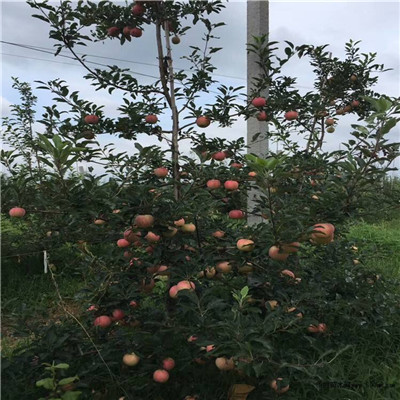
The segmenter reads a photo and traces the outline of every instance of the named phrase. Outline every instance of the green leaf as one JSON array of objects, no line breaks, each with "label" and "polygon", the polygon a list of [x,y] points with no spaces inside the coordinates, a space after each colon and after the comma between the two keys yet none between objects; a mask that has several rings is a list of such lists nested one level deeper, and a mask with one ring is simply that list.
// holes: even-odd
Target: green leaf
[{"label": "green leaf", "polygon": [[58,385],[65,385],[73,382],[80,379],[79,378],[78,376],[72,376],[74,377],[70,377],[62,379],[58,382]]},{"label": "green leaf", "polygon": [[77,391],[66,391],[62,396],[62,400],[75,400],[79,398],[82,393],[83,392]]},{"label": "green leaf", "polygon": [[396,118],[390,118],[384,125],[380,130],[380,133],[383,135],[387,133],[394,127],[395,127],[398,121]]},{"label": "green leaf", "polygon": [[63,363],[62,363],[55,365],[54,368],[59,369],[67,369],[69,368],[69,364]]},{"label": "green leaf", "polygon": [[249,288],[246,286],[242,288],[240,292],[240,293],[242,297],[243,298],[247,296],[249,292]]},{"label": "green leaf", "polygon": [[40,380],[36,382],[36,386],[39,387],[43,387],[46,389],[50,390],[54,389],[54,383],[52,378],[46,378],[41,380]]}]

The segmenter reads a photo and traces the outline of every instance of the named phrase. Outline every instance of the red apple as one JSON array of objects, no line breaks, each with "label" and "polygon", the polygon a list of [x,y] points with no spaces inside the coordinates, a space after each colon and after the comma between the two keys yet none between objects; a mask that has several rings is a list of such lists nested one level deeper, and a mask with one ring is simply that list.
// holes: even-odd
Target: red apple
[{"label": "red apple", "polygon": [[254,245],[255,247],[254,241],[247,239],[239,239],[237,242],[237,248],[241,251],[246,252],[250,252],[254,250]]},{"label": "red apple", "polygon": [[221,151],[222,152],[217,152],[212,155],[212,158],[215,160],[219,161],[223,161],[226,157],[226,153]]},{"label": "red apple", "polygon": [[328,329],[326,324],[324,323],[319,323],[318,325],[318,329],[320,333],[323,333],[327,331],[327,329]]},{"label": "red apple", "polygon": [[174,36],[173,38],[172,36],[171,42],[176,45],[179,44],[181,40],[180,40],[179,36]]},{"label": "red apple", "polygon": [[145,120],[147,123],[154,124],[158,122],[158,118],[157,115],[152,114],[145,116]]},{"label": "red apple", "polygon": [[214,237],[217,238],[221,238],[225,236],[225,232],[223,231],[218,230],[212,233],[213,238]]},{"label": "red apple", "polygon": [[194,342],[198,340],[198,337],[195,335],[191,335],[187,340],[189,343]]},{"label": "red apple", "polygon": [[176,285],[172,286],[169,290],[169,296],[172,298],[177,298],[178,294],[178,289]]},{"label": "red apple", "polygon": [[142,36],[143,31],[141,29],[137,28],[132,28],[130,32],[130,35],[134,37],[138,37],[137,38]]},{"label": "red apple", "polygon": [[101,225],[106,224],[106,221],[104,219],[98,218],[94,220],[94,224],[97,225]]},{"label": "red apple", "polygon": [[129,26],[125,26],[123,29],[123,31],[122,31],[124,36],[129,37],[130,35],[130,33],[132,29],[133,28]]},{"label": "red apple", "polygon": [[138,307],[138,303],[136,301],[132,300],[132,302],[131,300],[129,304],[132,308],[136,308]]},{"label": "red apple", "polygon": [[353,74],[354,75],[351,75],[350,79],[352,82],[356,82],[358,78],[357,77],[357,76]]},{"label": "red apple", "polygon": [[144,238],[149,242],[152,243],[156,243],[160,240],[160,236],[152,232],[148,232]]},{"label": "red apple", "polygon": [[327,126],[331,126],[334,125],[335,121],[333,118],[327,118],[325,122]]},{"label": "red apple", "polygon": [[267,121],[268,117],[266,112],[264,111],[259,112],[256,116],[257,120],[260,121]]},{"label": "red apple", "polygon": [[140,4],[136,4],[132,7],[131,11],[134,16],[142,17],[145,12],[145,8]]},{"label": "red apple", "polygon": [[154,381],[159,383],[163,383],[167,382],[169,378],[169,374],[166,370],[160,369],[158,370],[156,370],[153,374],[153,379]]},{"label": "red apple", "polygon": [[313,333],[320,333],[319,327],[315,325],[309,325],[307,328],[308,332]]},{"label": "red apple", "polygon": [[142,282],[141,286],[143,291],[147,293],[153,292],[152,291],[155,286],[155,282],[154,279],[151,278],[147,283],[146,279],[143,279]]},{"label": "red apple", "polygon": [[224,183],[225,190],[226,189],[231,191],[236,190],[237,190],[239,186],[239,183],[237,181],[229,180]]},{"label": "red apple", "polygon": [[23,208],[19,207],[15,207],[11,209],[10,208],[9,213],[10,217],[18,218],[22,218],[26,214],[26,210]]},{"label": "red apple", "polygon": [[298,117],[298,112],[294,111],[289,111],[287,112],[286,112],[284,116],[286,120],[292,121],[290,120],[296,120]]},{"label": "red apple", "polygon": [[114,320],[122,320],[125,316],[125,314],[123,310],[119,309],[115,309],[112,314]]},{"label": "red apple", "polygon": [[169,357],[168,357],[164,359],[162,363],[163,367],[163,369],[168,370],[166,371],[172,370],[175,366],[175,362],[173,358]]},{"label": "red apple", "polygon": [[96,115],[86,115],[84,119],[85,123],[90,124],[97,124],[99,121],[99,117]]},{"label": "red apple", "polygon": [[355,108],[359,106],[360,104],[360,102],[356,100],[354,100],[351,102],[351,106]]},{"label": "red apple", "polygon": [[209,117],[205,116],[201,116],[196,119],[196,123],[199,127],[204,128],[208,127],[210,125],[211,121],[210,121]]},{"label": "red apple", "polygon": [[277,246],[272,246],[269,250],[269,252],[268,253],[270,258],[277,261],[284,261],[288,258],[289,254],[282,252],[280,248]]},{"label": "red apple", "polygon": [[248,176],[252,178],[253,178],[257,176],[257,173],[253,171],[252,171],[248,173]]},{"label": "red apple", "polygon": [[240,163],[234,162],[230,164],[231,169],[232,168],[240,169],[244,166]]},{"label": "red apple", "polygon": [[291,270],[285,269],[281,271],[281,275],[284,276],[288,276],[289,278],[296,279],[295,275]]},{"label": "red apple", "polygon": [[103,328],[105,328],[111,325],[112,321],[110,317],[106,316],[98,316],[94,321],[94,326],[99,326]]},{"label": "red apple", "polygon": [[113,37],[117,37],[120,33],[120,29],[117,27],[113,26],[113,27],[108,28],[107,32],[108,36]]},{"label": "red apple", "polygon": [[210,179],[212,180],[208,180],[206,184],[208,188],[212,190],[214,189],[218,189],[221,185],[221,181],[216,179]]},{"label": "red apple", "polygon": [[193,290],[195,289],[195,285],[193,282],[186,280],[182,281],[181,281],[176,285],[177,291],[186,290]]},{"label": "red apple", "polygon": [[167,176],[168,174],[168,169],[164,167],[160,167],[155,169],[154,170],[154,174],[159,178],[163,178]]},{"label": "red apple", "polygon": [[252,100],[252,105],[258,108],[263,107],[266,105],[266,99],[262,97],[257,97]]},{"label": "red apple", "polygon": [[174,221],[175,226],[180,227],[182,227],[185,223],[185,222],[184,218],[180,218],[179,220]]},{"label": "red apple", "polygon": [[315,224],[313,227],[313,232],[310,236],[312,243],[317,244],[327,244],[333,241],[334,234],[335,228],[332,224],[328,223],[318,223],[320,224]]},{"label": "red apple", "polygon": [[141,235],[141,232],[135,232],[131,229],[128,229],[124,231],[124,235],[123,233],[125,239],[131,242],[134,242],[138,240]]},{"label": "red apple", "polygon": [[221,261],[223,262],[219,262],[216,266],[216,270],[219,272],[224,273],[230,273],[232,270],[232,265],[230,262],[226,261]]},{"label": "red apple", "polygon": [[119,239],[117,242],[117,246],[121,248],[129,247],[131,243],[128,240],[124,239]]},{"label": "red apple", "polygon": [[123,360],[122,360],[125,365],[130,366],[134,366],[138,364],[140,360],[140,358],[134,353],[130,353],[132,354],[126,354],[123,356]]},{"label": "red apple", "polygon": [[234,219],[240,219],[244,218],[244,212],[240,210],[233,210],[229,211],[229,218]]},{"label": "red apple", "polygon": [[135,218],[134,223],[135,225],[140,228],[144,228],[145,229],[153,226],[154,222],[154,217],[150,215],[139,215]]}]

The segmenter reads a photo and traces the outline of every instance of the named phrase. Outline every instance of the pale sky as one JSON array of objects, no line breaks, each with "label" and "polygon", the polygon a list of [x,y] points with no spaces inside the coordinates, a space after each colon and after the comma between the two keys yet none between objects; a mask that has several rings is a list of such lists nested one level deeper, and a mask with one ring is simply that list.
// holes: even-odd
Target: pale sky
[{"label": "pale sky", "polygon": [[[344,57],[344,44],[350,39],[362,41],[360,45],[362,52],[377,52],[377,63],[394,70],[380,75],[380,82],[373,90],[393,96],[400,96],[400,77],[399,73],[400,59],[400,5],[398,1],[387,2],[373,1],[369,2],[297,1],[286,2],[271,1],[270,6],[270,40],[290,40],[296,45],[307,43],[317,45],[330,43],[330,50],[335,56]],[[90,83],[82,78],[86,71],[75,61],[40,52],[1,43],[2,83],[2,116],[8,115],[8,105],[19,101],[16,91],[11,90],[11,77],[14,76],[35,86],[34,80],[46,81],[60,77],[69,84],[71,91],[79,90],[83,98],[105,105],[105,110],[110,117],[117,117],[121,96],[115,94],[111,96],[106,92],[96,92],[90,87]],[[246,86],[246,1],[230,1],[222,13],[214,17],[214,21],[224,21],[227,26],[217,29],[216,33],[221,39],[214,44],[224,49],[213,58],[217,69],[215,78],[225,85]],[[114,40],[90,44],[85,48],[79,48],[80,52],[97,56],[86,58],[91,61],[128,67],[134,72],[157,76],[155,40],[152,27],[147,27],[141,38],[123,46]],[[31,17],[34,12],[24,1],[1,1],[2,41],[40,47],[47,51],[52,51],[54,41],[48,38],[48,24]],[[285,73],[299,76],[298,83],[304,90],[311,88],[313,80],[311,70],[304,61],[292,63]],[[212,125],[205,131],[209,137],[220,136],[233,139],[246,135],[245,122],[239,121],[231,128],[222,129]],[[182,38],[181,44],[173,47],[176,60],[188,51],[188,46],[200,43],[200,30],[195,28]],[[349,115],[342,119],[334,135],[328,139],[327,148],[336,149],[339,141],[344,139],[354,120]],[[100,143],[114,142],[120,150],[134,151],[133,143],[110,135],[101,135]],[[42,105],[51,105],[51,97],[47,91],[36,90],[35,95],[39,97],[38,118]],[[140,139],[146,145],[160,143],[144,134]],[[142,83],[151,83],[153,78],[138,76]],[[400,141],[398,129],[391,134],[396,141]],[[184,67],[188,64],[183,60],[178,60],[175,65]],[[116,61],[109,58],[114,58],[128,61]],[[61,54],[70,55],[65,50]],[[205,103],[212,98],[206,97]]]}]

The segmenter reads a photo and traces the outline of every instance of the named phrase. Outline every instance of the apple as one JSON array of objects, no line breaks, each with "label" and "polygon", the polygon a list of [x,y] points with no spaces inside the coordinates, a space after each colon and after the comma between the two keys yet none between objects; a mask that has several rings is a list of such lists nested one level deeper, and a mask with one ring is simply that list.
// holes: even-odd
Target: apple
[{"label": "apple", "polygon": [[284,261],[288,258],[289,254],[282,252],[280,248],[277,246],[273,246],[269,248],[268,254],[270,258],[276,261]]},{"label": "apple", "polygon": [[288,276],[289,278],[296,279],[295,275],[291,270],[285,269],[281,271],[281,275],[284,276]]},{"label": "apple", "polygon": [[350,79],[352,82],[356,82],[358,78],[357,77],[356,75],[352,74],[350,78]]},{"label": "apple", "polygon": [[208,127],[210,125],[211,121],[210,121],[209,117],[205,116],[201,116],[196,119],[196,123],[199,127],[204,128]]},{"label": "apple", "polygon": [[287,253],[293,253],[298,252],[300,247],[300,243],[298,242],[293,242],[289,243],[281,244],[280,249],[281,247],[282,252]]},{"label": "apple", "polygon": [[169,378],[169,374],[166,370],[162,369],[157,369],[159,370],[154,371],[153,375],[153,379],[154,381],[159,383],[163,383],[167,382]]},{"label": "apple", "polygon": [[135,232],[131,229],[126,229],[128,230],[125,230],[123,235],[125,239],[131,242],[134,242],[138,240],[141,235],[141,232]]},{"label": "apple", "polygon": [[337,109],[336,112],[337,115],[343,115],[344,113],[344,109],[340,108],[342,109]]},{"label": "apple", "polygon": [[87,130],[83,132],[83,137],[86,139],[90,140],[95,138],[95,136],[94,132],[90,131],[91,130]]},{"label": "apple", "polygon": [[172,43],[176,45],[179,44],[181,40],[180,40],[179,36],[174,36],[174,38],[173,36],[171,40],[172,42]]},{"label": "apple", "polygon": [[264,111],[259,112],[256,116],[257,120],[260,121],[267,121],[267,113]]},{"label": "apple", "polygon": [[106,224],[106,221],[105,220],[101,218],[98,218],[94,220],[94,224],[97,225],[101,225]]},{"label": "apple", "polygon": [[194,342],[198,340],[198,337],[195,335],[191,335],[187,340],[189,343]]},{"label": "apple", "polygon": [[257,173],[253,171],[250,171],[248,174],[249,177],[253,178],[257,176]]},{"label": "apple", "polygon": [[252,100],[252,105],[258,108],[264,107],[266,104],[266,99],[262,97],[257,97]]},{"label": "apple", "polygon": [[126,354],[124,355],[122,360],[125,365],[130,366],[130,367],[135,366],[139,363],[140,359],[135,353],[129,353],[131,354]]},{"label": "apple", "polygon": [[207,267],[205,271],[205,276],[209,279],[213,279],[216,274],[216,269],[213,267]]},{"label": "apple", "polygon": [[130,31],[130,35],[134,37],[138,37],[137,38],[142,36],[143,31],[141,29],[137,28],[132,28]]},{"label": "apple", "polygon": [[222,151],[218,152],[217,152],[212,155],[212,158],[217,161],[221,161],[225,160],[226,156],[226,153]]},{"label": "apple", "polygon": [[244,218],[244,212],[240,210],[230,210],[228,216],[229,214],[229,218],[234,219],[240,219]]},{"label": "apple", "polygon": [[237,248],[241,251],[245,252],[249,252],[253,251],[254,247],[254,241],[247,239],[239,239],[237,242]]},{"label": "apple", "polygon": [[158,118],[157,116],[153,114],[150,114],[145,117],[145,121],[150,124],[154,124],[158,122]]},{"label": "apple", "polygon": [[228,273],[232,271],[232,266],[230,262],[226,261],[221,261],[223,262],[219,262],[216,266],[216,270],[219,272],[224,273]]},{"label": "apple", "polygon": [[116,320],[122,320],[125,316],[125,314],[123,310],[119,309],[115,309],[112,314],[112,315],[115,321]]},{"label": "apple", "polygon": [[168,169],[164,167],[160,167],[153,170],[154,174],[159,178],[163,178],[167,176],[168,174]]},{"label": "apple", "polygon": [[221,357],[217,357],[215,361],[215,366],[216,364],[217,368],[223,371],[227,371],[232,370],[235,368],[235,364],[232,358]]},{"label": "apple", "polygon": [[289,389],[289,385],[283,386],[279,386],[279,382],[283,381],[283,378],[276,378],[278,379],[274,380],[270,383],[270,387],[277,393],[279,394],[283,394],[287,392]]},{"label": "apple", "polygon": [[121,248],[129,247],[131,244],[128,240],[124,239],[119,239],[117,242],[117,246]]},{"label": "apple", "polygon": [[168,370],[166,371],[172,370],[175,366],[175,362],[173,358],[169,357],[167,357],[162,361],[163,369]]},{"label": "apple", "polygon": [[325,122],[327,126],[331,126],[334,125],[335,121],[333,118],[327,118]]},{"label": "apple", "polygon": [[160,236],[152,232],[148,232],[146,236],[144,237],[148,242],[152,243],[156,243],[160,240]]},{"label": "apple", "polygon": [[192,223],[187,223],[181,226],[181,231],[187,233],[192,233],[196,231],[196,225]]},{"label": "apple", "polygon": [[335,132],[335,128],[333,127],[328,127],[327,130],[328,133],[332,133]]},{"label": "apple", "polygon": [[175,226],[180,227],[181,227],[185,224],[185,220],[184,218],[180,218],[179,220],[174,221]]},{"label": "apple", "polygon": [[268,303],[272,311],[273,310],[278,306],[278,301],[274,300],[270,300],[265,303]]},{"label": "apple", "polygon": [[88,307],[87,311],[96,311],[99,309],[94,305],[92,305]]},{"label": "apple", "polygon": [[162,266],[159,266],[156,272],[158,275],[165,276],[170,274],[170,272],[168,266],[164,265],[160,265]]},{"label": "apple", "polygon": [[212,180],[208,180],[206,184],[208,188],[212,190],[214,189],[218,189],[221,185],[221,181],[216,179],[210,179]]},{"label": "apple", "polygon": [[313,232],[310,236],[312,243],[317,244],[327,244],[333,241],[334,234],[335,228],[332,224],[328,223],[318,223],[320,224],[315,224],[313,227]]},{"label": "apple", "polygon": [[137,302],[133,300],[131,302],[130,300],[129,306],[131,306],[133,308],[137,308],[139,306]]},{"label": "apple", "polygon": [[358,107],[359,107],[360,103],[359,101],[355,100],[354,99],[351,103],[351,106],[355,108]]},{"label": "apple", "polygon": [[224,183],[225,190],[226,189],[231,191],[236,190],[237,190],[239,186],[239,183],[237,181],[231,180],[229,180]]},{"label": "apple", "polygon": [[172,298],[177,298],[178,294],[178,289],[176,285],[172,286],[169,290],[169,296]]},{"label": "apple", "polygon": [[99,326],[103,328],[105,328],[111,325],[112,321],[110,317],[102,315],[104,316],[102,316],[97,317],[94,321],[94,326]]},{"label": "apple", "polygon": [[128,37],[130,36],[130,32],[132,29],[133,28],[129,26],[125,26],[122,31],[124,36]]},{"label": "apple", "polygon": [[120,33],[120,29],[117,27],[114,26],[109,28],[108,27],[107,32],[108,36],[113,37],[117,37]]},{"label": "apple", "polygon": [[97,124],[99,121],[99,117],[96,115],[86,115],[84,119],[85,123],[90,124]]},{"label": "apple", "polygon": [[154,217],[150,215],[139,215],[135,217],[134,223],[135,225],[140,228],[148,228],[153,226],[154,222]]},{"label": "apple", "polygon": [[178,292],[182,290],[189,290],[191,291],[195,289],[195,285],[193,282],[186,280],[182,281],[180,281],[176,286]]},{"label": "apple", "polygon": [[22,218],[26,214],[26,210],[23,208],[19,207],[15,207],[11,209],[10,208],[9,213],[10,217],[18,218]]},{"label": "apple", "polygon": [[352,106],[350,105],[348,105],[344,107],[343,111],[346,113],[348,113],[352,111]]},{"label": "apple", "polygon": [[284,117],[285,119],[290,121],[295,120],[298,118],[298,112],[294,111],[289,111],[285,113]]},{"label": "apple", "polygon": [[231,169],[232,168],[240,169],[244,166],[240,163],[234,162],[230,164]]},{"label": "apple", "polygon": [[318,325],[318,329],[320,333],[325,333],[327,330],[328,329],[326,324],[324,323],[319,323]]},{"label": "apple", "polygon": [[217,238],[221,238],[225,236],[225,232],[223,231],[218,230],[212,233],[213,238],[214,237]]},{"label": "apple", "polygon": [[140,4],[136,4],[132,7],[131,11],[134,16],[142,17],[145,12],[146,11],[144,7]]},{"label": "apple", "polygon": [[211,344],[212,345],[207,345],[205,348],[206,352],[210,352],[214,350],[215,349],[215,345]]}]

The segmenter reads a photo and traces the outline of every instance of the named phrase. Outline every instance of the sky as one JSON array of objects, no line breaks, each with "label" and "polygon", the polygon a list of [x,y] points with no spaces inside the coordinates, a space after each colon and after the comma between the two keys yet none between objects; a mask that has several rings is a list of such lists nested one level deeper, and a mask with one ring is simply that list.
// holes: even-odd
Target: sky
[{"label": "sky", "polygon": [[[373,1],[336,2],[326,1],[270,1],[270,40],[290,40],[296,45],[307,43],[315,45],[330,44],[330,51],[337,57],[344,57],[344,45],[349,39],[361,40],[361,52],[377,52],[377,61],[394,70],[380,75],[380,83],[374,87],[375,91],[385,93],[391,96],[400,96],[400,3],[396,1],[389,2]],[[115,93],[111,96],[104,92],[96,92],[83,77],[86,71],[73,60],[59,57],[55,58],[52,54],[25,49],[1,42],[2,83],[1,88],[1,116],[9,116],[9,105],[19,101],[17,92],[12,89],[11,76],[36,86],[35,80],[46,81],[60,77],[69,84],[71,91],[79,90],[82,97],[105,106],[104,111],[111,117],[117,117],[121,96]],[[215,78],[225,85],[246,86],[246,1],[230,1],[222,12],[213,19],[227,24],[216,32],[221,39],[213,44],[224,49],[215,55],[213,62],[217,68]],[[156,49],[153,28],[148,27],[141,38],[121,47],[117,40],[94,43],[78,51],[93,55],[86,60],[130,68],[132,72],[157,76]],[[34,12],[24,1],[1,1],[1,41],[40,47],[51,52],[55,42],[48,37],[48,24],[31,17]],[[188,62],[179,58],[189,50],[188,46],[201,44],[201,30],[196,28],[180,39],[181,43],[173,48],[176,65],[184,69]],[[304,62],[298,61],[287,68],[286,73],[298,76],[299,89],[306,91],[311,89],[313,78],[310,67]],[[209,137],[225,137],[231,139],[246,137],[246,123],[239,120],[233,127],[222,129],[212,125],[205,131]],[[344,116],[334,135],[328,137],[327,149],[336,149],[340,141],[345,139],[351,123],[356,122],[352,116]],[[99,140],[102,145],[112,141],[120,151],[135,152],[133,143],[110,135],[101,135]],[[47,91],[37,90],[39,116],[43,105],[51,105],[51,96]],[[142,134],[139,139],[143,145],[160,144],[156,140]],[[151,83],[156,79],[137,75],[142,83]],[[391,133],[393,140],[400,141],[399,128]],[[161,119],[161,123],[169,123],[169,118]],[[211,101],[212,97],[204,97],[205,102]],[[42,129],[40,125],[35,125],[38,132]],[[70,55],[64,50],[62,55]]]}]

